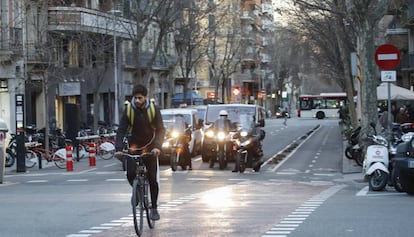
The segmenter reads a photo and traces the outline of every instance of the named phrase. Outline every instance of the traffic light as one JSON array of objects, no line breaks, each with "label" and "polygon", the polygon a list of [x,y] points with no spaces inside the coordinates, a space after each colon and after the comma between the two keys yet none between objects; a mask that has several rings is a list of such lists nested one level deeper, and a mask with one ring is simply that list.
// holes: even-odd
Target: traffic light
[{"label": "traffic light", "polygon": [[238,96],[240,93],[240,87],[238,86],[234,86],[232,90],[232,94],[235,96]]}]

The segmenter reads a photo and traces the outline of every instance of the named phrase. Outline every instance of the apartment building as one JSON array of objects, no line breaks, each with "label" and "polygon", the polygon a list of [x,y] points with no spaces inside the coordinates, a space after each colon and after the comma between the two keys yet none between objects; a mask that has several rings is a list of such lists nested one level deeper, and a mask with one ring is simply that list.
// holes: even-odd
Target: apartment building
[{"label": "apartment building", "polygon": [[197,74],[198,88],[206,99],[215,99],[228,103],[232,102],[256,104],[263,104],[266,97],[266,93],[265,88],[268,81],[273,80],[273,74],[271,68],[272,58],[270,48],[272,47],[271,40],[274,32],[273,9],[271,4],[271,0],[209,0],[210,6],[216,6],[216,10],[211,15],[208,20],[208,30],[210,33],[208,51],[205,58],[197,66]]},{"label": "apartment building", "polygon": [[158,1],[143,2],[139,7],[131,1],[105,0],[98,1],[84,0],[26,1],[9,0],[1,1],[0,72],[0,115],[8,124],[12,132],[18,127],[33,124],[43,128],[46,124],[64,129],[68,121],[74,119],[91,127],[93,118],[111,123],[117,123],[119,111],[122,111],[124,100],[130,97],[133,84],[139,82],[145,84],[149,89],[149,96],[162,105],[168,95],[168,87],[163,87],[174,76],[170,73],[176,60],[176,53],[174,45],[174,32],[166,33],[158,53],[154,55],[160,28],[153,19],[144,24],[144,17],[138,21],[135,14],[138,10],[148,14],[150,20],[151,6]]}]

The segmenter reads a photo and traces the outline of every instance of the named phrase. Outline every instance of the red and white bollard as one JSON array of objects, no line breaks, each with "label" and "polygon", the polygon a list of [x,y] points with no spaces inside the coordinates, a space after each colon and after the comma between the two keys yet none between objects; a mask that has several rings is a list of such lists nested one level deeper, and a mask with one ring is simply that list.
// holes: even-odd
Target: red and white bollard
[{"label": "red and white bollard", "polygon": [[92,143],[89,143],[89,165],[92,166],[96,166],[96,146],[94,142],[90,142]]},{"label": "red and white bollard", "polygon": [[72,147],[70,146],[66,146],[66,170],[69,171],[73,171],[73,164]]}]

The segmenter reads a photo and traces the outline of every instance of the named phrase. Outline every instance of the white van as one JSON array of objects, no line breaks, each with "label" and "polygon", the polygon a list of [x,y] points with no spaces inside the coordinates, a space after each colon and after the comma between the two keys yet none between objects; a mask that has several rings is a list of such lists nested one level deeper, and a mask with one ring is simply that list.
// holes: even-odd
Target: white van
[{"label": "white van", "polygon": [[182,114],[187,124],[189,125],[192,132],[191,136],[191,140],[189,146],[189,150],[192,156],[192,157],[198,154],[200,154],[201,150],[202,134],[201,130],[202,124],[202,120],[199,118],[197,109],[183,108],[175,108],[171,109],[162,109],[160,110],[163,120],[164,126],[167,130],[169,124],[172,120],[174,116],[178,114]]}]

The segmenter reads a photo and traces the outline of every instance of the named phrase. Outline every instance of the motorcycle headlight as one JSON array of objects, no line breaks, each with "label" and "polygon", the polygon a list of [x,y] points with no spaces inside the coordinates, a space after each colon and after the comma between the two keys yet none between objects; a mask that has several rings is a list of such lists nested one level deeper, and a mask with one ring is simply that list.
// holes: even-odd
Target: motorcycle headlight
[{"label": "motorcycle headlight", "polygon": [[251,141],[249,140],[251,139],[247,140],[241,143],[241,146],[248,146],[250,143]]},{"label": "motorcycle headlight", "polygon": [[214,136],[214,132],[212,130],[208,130],[205,132],[205,136],[209,138],[213,138]]},{"label": "motorcycle headlight", "polygon": [[248,132],[246,131],[241,131],[240,133],[241,137],[246,137],[248,134]]},{"label": "motorcycle headlight", "polygon": [[179,137],[180,133],[177,131],[175,130],[171,132],[171,137],[175,138]]},{"label": "motorcycle headlight", "polygon": [[217,138],[220,140],[224,140],[226,136],[227,135],[223,132],[218,132],[217,134]]},{"label": "motorcycle headlight", "polygon": [[168,141],[165,141],[164,143],[163,141],[162,148],[167,148],[171,145],[170,144]]}]

